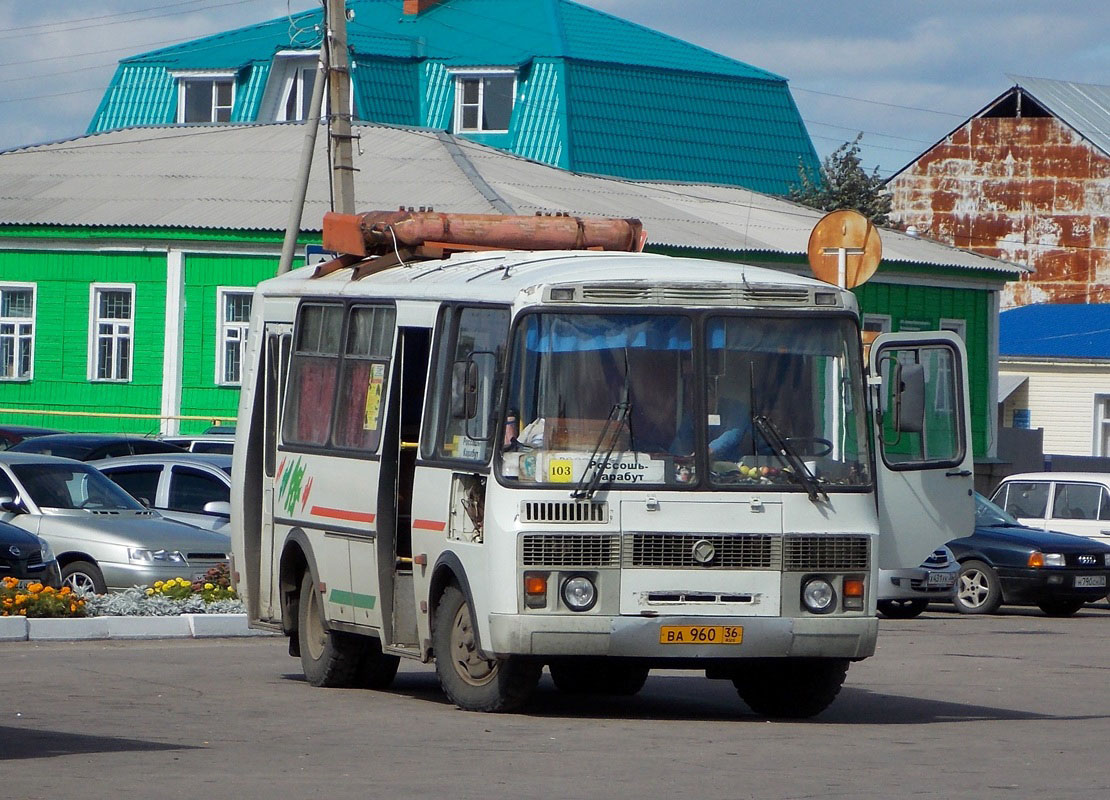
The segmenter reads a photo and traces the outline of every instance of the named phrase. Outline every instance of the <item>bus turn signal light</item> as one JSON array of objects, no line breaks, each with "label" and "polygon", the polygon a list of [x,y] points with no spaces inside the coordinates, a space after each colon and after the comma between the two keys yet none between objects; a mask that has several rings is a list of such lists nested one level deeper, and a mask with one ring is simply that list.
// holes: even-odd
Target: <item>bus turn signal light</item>
[{"label": "bus turn signal light", "polygon": [[546,573],[525,573],[524,580],[525,605],[530,608],[544,608],[547,604],[547,589],[548,577]]},{"label": "bus turn signal light", "polygon": [[863,606],[864,588],[864,581],[861,579],[845,579],[843,583],[843,606],[845,610],[862,610]]}]

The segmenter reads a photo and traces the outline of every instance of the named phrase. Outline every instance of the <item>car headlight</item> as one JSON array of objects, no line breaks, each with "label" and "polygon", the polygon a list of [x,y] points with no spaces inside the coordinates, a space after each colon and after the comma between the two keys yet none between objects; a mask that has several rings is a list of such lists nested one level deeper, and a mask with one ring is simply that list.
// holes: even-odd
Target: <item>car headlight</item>
[{"label": "car headlight", "polygon": [[1044,555],[1044,566],[1061,567],[1065,566],[1065,558],[1063,554],[1057,553],[1048,553]]},{"label": "car headlight", "polygon": [[55,559],[55,555],[50,544],[45,539],[40,539],[40,556],[43,563],[47,563]]},{"label": "car headlight", "polygon": [[595,585],[589,578],[582,576],[570,577],[562,586],[562,597],[569,609],[578,612],[587,611],[595,605],[597,598],[597,591]]},{"label": "car headlight", "polygon": [[812,578],[805,583],[802,590],[802,598],[804,606],[811,612],[819,614],[830,612],[835,607],[836,597],[835,589],[829,581],[823,578]]},{"label": "car headlight", "polygon": [[133,563],[150,564],[183,564],[187,563],[183,554],[179,551],[169,551],[164,549],[156,550],[137,548],[129,548],[128,551],[129,560]]}]

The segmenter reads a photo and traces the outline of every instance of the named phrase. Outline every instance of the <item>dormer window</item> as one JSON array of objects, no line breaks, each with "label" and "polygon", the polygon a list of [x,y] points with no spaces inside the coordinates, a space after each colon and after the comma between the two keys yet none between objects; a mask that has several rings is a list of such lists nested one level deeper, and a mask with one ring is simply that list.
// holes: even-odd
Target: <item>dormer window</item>
[{"label": "dormer window", "polygon": [[[281,122],[293,122],[306,120],[309,115],[314,84],[319,75],[319,59],[317,51],[285,51],[275,56],[257,119]],[[321,112],[324,117],[328,114],[328,96],[325,92]],[[349,112],[354,115],[354,94],[352,89],[350,96],[351,100]]]},{"label": "dormer window", "polygon": [[200,74],[177,74],[178,102],[176,122],[181,123],[204,122],[230,122],[235,94],[235,76],[231,73],[204,73]]},{"label": "dormer window", "polygon": [[454,133],[472,132],[503,133],[509,130],[516,88],[515,71],[487,69],[455,73],[455,102]]}]

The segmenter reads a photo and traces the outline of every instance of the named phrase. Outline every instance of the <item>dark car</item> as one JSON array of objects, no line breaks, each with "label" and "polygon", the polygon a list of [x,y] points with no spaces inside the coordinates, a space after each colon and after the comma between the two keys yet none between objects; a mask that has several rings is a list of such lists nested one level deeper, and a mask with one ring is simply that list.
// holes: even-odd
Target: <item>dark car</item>
[{"label": "dark car", "polygon": [[61,433],[27,439],[9,448],[12,452],[33,453],[64,457],[82,461],[88,461],[128,455],[142,455],[158,453],[181,453],[186,451],[179,446],[156,439],[128,435],[83,433]]},{"label": "dark car", "polygon": [[44,428],[22,425],[0,425],[0,450],[7,449],[26,439],[44,435],[63,433],[55,429]]},{"label": "dark car", "polygon": [[970,614],[993,614],[1001,604],[1034,604],[1050,616],[1071,616],[1087,603],[1106,597],[1110,568],[1110,546],[1078,535],[1047,531],[1023,525],[1001,508],[976,493],[976,526],[973,534],[947,543],[960,565],[954,604],[959,612]]},{"label": "dark car", "polygon": [[34,581],[56,588],[61,588],[61,571],[51,547],[45,540],[12,524],[0,521],[0,578],[11,577],[19,580]]}]

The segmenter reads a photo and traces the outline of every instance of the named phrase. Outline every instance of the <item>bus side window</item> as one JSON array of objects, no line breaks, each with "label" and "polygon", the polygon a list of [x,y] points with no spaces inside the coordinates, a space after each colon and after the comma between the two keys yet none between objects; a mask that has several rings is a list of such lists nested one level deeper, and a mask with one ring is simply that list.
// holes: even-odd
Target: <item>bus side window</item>
[{"label": "bus side window", "polygon": [[[446,309],[441,319],[444,333],[439,345],[432,411],[429,417],[429,435],[423,437],[425,442],[434,442],[434,446],[426,449],[425,457],[456,459],[485,463],[491,451],[489,432],[493,430],[493,418],[499,407],[498,398],[494,396],[495,373],[503,357],[509,322],[508,309],[471,307],[459,309]],[[468,409],[466,400],[468,386],[480,399],[476,407]]]},{"label": "bus side window", "polygon": [[295,444],[326,445],[330,431],[336,385],[338,377],[340,346],[342,330],[343,306],[338,304],[304,304],[299,311],[290,371],[286,413],[283,420],[283,442]]}]

